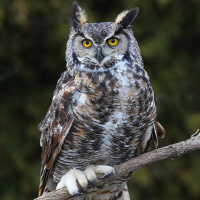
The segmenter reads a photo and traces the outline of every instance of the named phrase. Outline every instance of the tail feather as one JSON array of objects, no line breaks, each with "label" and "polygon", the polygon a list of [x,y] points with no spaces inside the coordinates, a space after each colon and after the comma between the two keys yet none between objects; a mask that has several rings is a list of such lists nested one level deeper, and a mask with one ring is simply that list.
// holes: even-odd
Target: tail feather
[{"label": "tail feather", "polygon": [[127,185],[125,184],[123,188],[122,189],[122,195],[119,199],[118,197],[118,200],[130,200],[130,198]]},{"label": "tail feather", "polygon": [[95,197],[94,197],[91,199],[89,197],[89,200],[126,200],[130,200],[130,198],[128,190],[126,183],[125,185],[117,187],[114,185],[108,185],[110,186],[106,187],[104,191],[103,190],[99,190],[95,193]]},{"label": "tail feather", "polygon": [[69,200],[130,200],[130,198],[128,190],[126,183],[125,185],[117,187],[114,185],[110,185],[106,187],[103,189],[92,189],[87,192],[87,193],[82,195],[78,197],[78,196],[72,198]]}]

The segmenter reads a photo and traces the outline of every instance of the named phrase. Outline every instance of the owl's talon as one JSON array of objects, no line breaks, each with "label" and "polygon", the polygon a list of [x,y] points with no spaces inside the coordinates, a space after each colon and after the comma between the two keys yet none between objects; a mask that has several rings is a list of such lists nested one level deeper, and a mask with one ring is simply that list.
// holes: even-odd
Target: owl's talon
[{"label": "owl's talon", "polygon": [[94,182],[95,183],[93,179],[91,182],[91,183],[93,190],[95,186]]},{"label": "owl's talon", "polygon": [[80,196],[84,193],[77,192],[76,195],[76,196]]},{"label": "owl's talon", "polygon": [[87,188],[86,186],[83,190],[84,195],[86,192],[87,194]]},{"label": "owl's talon", "polygon": [[88,181],[84,173],[84,172],[81,171],[74,168],[70,170],[61,178],[61,179],[56,188],[57,189],[64,188],[62,187],[67,187],[68,190],[70,195],[75,195],[80,196],[82,193],[79,192],[79,189],[77,183],[77,181],[82,188],[83,188],[87,187],[88,183]]},{"label": "owl's talon", "polygon": [[98,177],[98,179],[102,180],[108,177],[113,173],[111,172],[106,173],[104,176],[101,177]]},{"label": "owl's talon", "polygon": [[102,189],[106,186],[104,185],[100,185],[102,186],[97,186],[98,189]]},{"label": "owl's talon", "polygon": [[[90,181],[93,188],[95,187],[95,181],[97,178],[96,174],[98,173],[102,173],[105,174],[104,176],[99,179],[103,179],[107,177],[112,173],[114,173],[114,168],[110,166],[102,165],[90,165],[83,171],[81,171],[74,168],[68,171],[61,179],[56,188],[57,189],[64,188],[62,187],[67,187],[70,195],[75,195],[79,196],[87,192],[88,181],[89,183]],[[80,193],[79,190],[78,185],[80,185],[82,189],[83,193]],[[98,187],[96,187],[100,189],[104,188],[104,184],[103,186]]]}]

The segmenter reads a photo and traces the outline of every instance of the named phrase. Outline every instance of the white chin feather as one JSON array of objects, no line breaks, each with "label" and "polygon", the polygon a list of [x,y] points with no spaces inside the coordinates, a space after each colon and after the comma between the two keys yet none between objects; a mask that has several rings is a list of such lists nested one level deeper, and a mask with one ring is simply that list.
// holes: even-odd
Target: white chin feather
[{"label": "white chin feather", "polygon": [[103,58],[103,60],[99,63],[97,59],[93,57],[77,57],[78,60],[82,63],[88,63],[88,60],[90,60],[90,63],[94,63],[100,66],[101,66],[108,61],[113,60],[111,59],[115,58],[115,60],[121,60],[123,57],[123,55],[114,55],[116,56],[110,55],[112,56],[107,56]]}]

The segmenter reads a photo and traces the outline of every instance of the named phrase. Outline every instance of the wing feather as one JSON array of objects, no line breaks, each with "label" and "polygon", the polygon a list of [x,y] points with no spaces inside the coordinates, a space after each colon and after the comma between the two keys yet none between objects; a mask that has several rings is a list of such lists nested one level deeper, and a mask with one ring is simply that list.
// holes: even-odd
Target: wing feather
[{"label": "wing feather", "polygon": [[40,131],[42,131],[40,142],[42,149],[42,153],[41,157],[42,161],[40,183],[39,196],[41,196],[47,182],[51,169],[56,158],[60,151],[64,141],[66,137],[69,132],[74,120],[73,113],[71,107],[71,100],[73,95],[76,90],[76,86],[75,86],[73,78],[65,71],[61,76],[61,77],[58,81],[54,94],[52,102],[43,121],[38,126]]},{"label": "wing feather", "polygon": [[165,130],[161,124],[160,124],[157,120],[155,125],[154,123],[154,128],[152,132],[153,139],[155,148],[159,147],[158,146],[158,136],[160,138],[164,138],[165,136]]}]

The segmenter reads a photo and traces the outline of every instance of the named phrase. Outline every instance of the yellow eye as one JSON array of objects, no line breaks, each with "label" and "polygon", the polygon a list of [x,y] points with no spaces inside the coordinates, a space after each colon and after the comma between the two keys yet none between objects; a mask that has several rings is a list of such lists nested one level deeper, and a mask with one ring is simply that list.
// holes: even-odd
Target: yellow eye
[{"label": "yellow eye", "polygon": [[91,46],[92,46],[92,41],[87,39],[86,39],[82,41],[82,45],[87,48]]},{"label": "yellow eye", "polygon": [[111,38],[107,40],[109,41],[107,41],[110,46],[116,46],[118,44],[119,40],[118,38],[114,37]]}]

